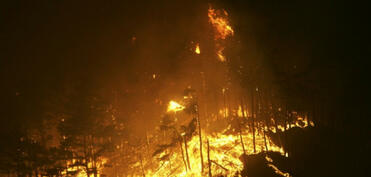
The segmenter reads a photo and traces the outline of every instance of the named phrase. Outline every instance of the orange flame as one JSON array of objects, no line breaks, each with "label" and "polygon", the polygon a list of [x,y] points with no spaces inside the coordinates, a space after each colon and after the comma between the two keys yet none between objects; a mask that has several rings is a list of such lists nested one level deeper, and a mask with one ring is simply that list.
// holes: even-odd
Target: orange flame
[{"label": "orange flame", "polygon": [[[270,137],[258,131],[268,131],[268,129],[276,133],[277,131],[274,126],[269,127],[265,126],[262,130],[255,130],[255,137],[248,128],[241,132],[241,137],[237,134],[225,133],[232,129],[231,124],[227,128],[221,131],[212,133],[201,130],[202,132],[202,144],[209,144],[209,150],[211,166],[210,167],[213,175],[233,176],[239,171],[243,170],[243,164],[239,158],[244,152],[241,143],[241,139],[243,139],[245,151],[247,155],[262,152],[267,150],[266,147],[270,151],[279,152],[287,157],[282,148],[273,143]],[[196,177],[207,176],[207,172],[209,167],[205,167],[204,171],[202,172],[200,163],[201,159],[200,154],[200,141],[198,136],[194,136],[185,144],[183,141],[179,143],[179,146],[175,146],[157,155],[157,157],[162,157],[167,156],[167,160],[162,160],[158,163],[154,163],[151,159],[152,157],[144,160],[142,165],[138,162],[131,167],[134,169],[138,169],[142,168],[143,172],[139,171],[132,176],[139,177],[144,175],[147,176],[159,177],[166,176],[192,176]],[[308,121],[306,117],[296,117],[296,121],[290,123],[291,128],[294,127],[303,127],[314,125],[312,121]],[[267,156],[266,159],[268,166],[274,170],[276,174],[287,177],[291,176],[289,173],[282,171],[273,165],[273,160]],[[174,101],[169,101],[169,111],[176,111],[183,110],[185,107]],[[242,110],[242,106],[240,104],[236,110],[231,110],[232,113],[235,112],[237,116],[248,116],[248,110]],[[282,131],[289,129],[281,126],[277,127]],[[255,138],[256,148],[256,152],[254,152],[253,142]],[[204,152],[208,152],[207,146],[205,145],[202,150]],[[226,108],[225,108],[218,113],[225,114]],[[209,163],[204,158],[204,164]],[[189,160],[189,165],[186,161],[187,156]],[[186,147],[188,150],[188,155],[186,156]]]},{"label": "orange flame", "polygon": [[222,17],[220,11],[216,11],[216,10],[210,7],[208,11],[209,22],[212,24],[215,29],[216,29],[217,33],[215,36],[215,39],[224,39],[229,36],[233,36],[234,32],[234,31],[230,25],[226,17],[228,16],[228,14],[224,9],[223,12],[225,17]]},{"label": "orange flame", "polygon": [[216,54],[219,60],[219,61],[224,62],[226,61],[226,57],[224,56],[223,51],[225,47],[220,45],[220,40],[225,40],[228,36],[232,36],[234,35],[234,31],[230,25],[229,24],[227,17],[228,17],[228,13],[224,10],[222,11],[213,9],[212,7],[209,7],[208,12],[209,21],[212,25],[214,28],[216,32],[214,37],[217,42],[216,50],[217,48]]},{"label": "orange flame", "polygon": [[217,51],[217,55],[219,59],[219,61],[224,62],[226,61],[226,59],[224,55],[223,54],[223,49],[225,48],[221,48]]},{"label": "orange flame", "polygon": [[195,52],[196,54],[200,54],[200,50],[199,43],[196,44]]},{"label": "orange flame", "polygon": [[167,112],[175,112],[180,111],[184,109],[185,109],[185,107],[176,102],[171,100],[168,105]]},{"label": "orange flame", "polygon": [[[77,177],[87,177],[88,175],[85,168],[81,166],[71,166],[66,169],[68,171],[64,171],[63,170],[62,175],[66,175],[67,173],[68,172],[77,171],[77,174],[74,175]],[[101,177],[102,176],[99,172],[103,170],[104,164],[106,164],[108,160],[107,158],[102,157],[100,158],[99,158],[96,164],[97,170],[98,172],[97,177]],[[74,158],[72,161],[68,161],[67,164],[68,166],[75,163],[76,161]],[[93,166],[92,162],[89,162],[88,165],[89,169],[90,168]],[[92,176],[91,174],[90,176]]]}]

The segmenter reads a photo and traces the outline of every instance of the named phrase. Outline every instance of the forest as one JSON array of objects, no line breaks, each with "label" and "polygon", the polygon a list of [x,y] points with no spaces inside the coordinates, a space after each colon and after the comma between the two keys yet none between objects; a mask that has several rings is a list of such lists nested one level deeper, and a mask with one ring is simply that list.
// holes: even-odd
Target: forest
[{"label": "forest", "polygon": [[368,57],[370,50],[367,5],[361,3],[337,1],[210,0],[147,1],[139,2],[126,0],[118,1],[2,1],[0,5],[1,42],[0,63],[1,92],[0,147],[0,177],[182,177],[258,177],[369,176],[368,163],[370,144],[368,127],[370,118]]}]

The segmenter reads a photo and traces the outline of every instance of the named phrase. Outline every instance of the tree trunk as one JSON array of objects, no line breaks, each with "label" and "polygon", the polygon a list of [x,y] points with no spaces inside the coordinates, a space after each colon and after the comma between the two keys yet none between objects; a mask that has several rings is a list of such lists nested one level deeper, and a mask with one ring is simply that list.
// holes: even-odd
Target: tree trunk
[{"label": "tree trunk", "polygon": [[203,160],[202,145],[202,137],[201,128],[199,114],[198,105],[196,105],[197,116],[197,120],[199,132],[199,135],[200,149],[201,165],[201,172],[205,171],[204,170]]},{"label": "tree trunk", "polygon": [[92,160],[93,173],[94,177],[97,177],[98,175],[97,163],[97,159],[95,151],[95,146],[94,137],[92,134],[91,139],[91,148],[92,146],[91,150]]},{"label": "tree trunk", "polygon": [[266,150],[266,151],[270,151],[268,149],[267,143],[266,136],[266,134],[263,126],[263,130],[264,142]]},{"label": "tree trunk", "polygon": [[90,174],[88,164],[87,149],[86,141],[86,137],[87,136],[83,135],[83,142],[84,154],[84,158],[85,162],[84,163],[87,174],[87,177],[90,177]]},{"label": "tree trunk", "polygon": [[212,177],[211,168],[210,152],[209,144],[209,140],[207,138],[207,151],[208,165],[208,169],[209,167],[208,173],[209,177]]},{"label": "tree trunk", "polygon": [[188,171],[187,164],[187,163],[185,159],[182,145],[182,141],[179,141],[180,148],[183,162],[185,167],[186,171]]},{"label": "tree trunk", "polygon": [[143,177],[145,177],[144,167],[143,164],[142,157],[140,154],[140,161],[142,173]]},{"label": "tree trunk", "polygon": [[243,151],[244,156],[246,154],[246,150],[245,149],[243,140],[242,135],[241,126],[239,126],[239,132],[241,144]]},{"label": "tree trunk", "polygon": [[264,108],[266,109],[262,109],[261,113],[262,117],[262,121],[263,119],[265,123],[266,124],[262,126],[262,128],[264,139],[264,143],[266,151],[269,151],[268,147],[268,143],[267,143],[265,127],[268,127],[269,130],[269,123],[268,118],[269,118],[267,111],[268,113],[268,103],[267,105],[265,101],[264,103],[264,98],[261,93],[263,93],[262,90],[259,90],[258,95],[259,101],[262,106],[262,108]]},{"label": "tree trunk", "polygon": [[278,137],[279,142],[279,146],[282,147],[282,143],[280,133],[279,135],[278,122],[278,116],[276,112],[276,106],[275,108],[274,103],[272,103],[272,107],[274,116],[274,121],[275,125],[276,133]]},{"label": "tree trunk", "polygon": [[223,87],[223,102],[224,106],[223,104],[224,118],[228,117],[227,116],[227,110],[226,101],[225,90]]},{"label": "tree trunk", "polygon": [[183,138],[185,146],[186,157],[189,170],[190,169],[191,170],[190,162],[189,158],[188,149],[187,142],[185,136],[183,136]]},{"label": "tree trunk", "polygon": [[254,90],[252,87],[251,92],[251,109],[252,107],[251,111],[252,125],[253,143],[253,148],[255,154],[256,152],[255,136],[255,120],[254,116],[255,118],[254,113],[255,113],[254,106]]}]

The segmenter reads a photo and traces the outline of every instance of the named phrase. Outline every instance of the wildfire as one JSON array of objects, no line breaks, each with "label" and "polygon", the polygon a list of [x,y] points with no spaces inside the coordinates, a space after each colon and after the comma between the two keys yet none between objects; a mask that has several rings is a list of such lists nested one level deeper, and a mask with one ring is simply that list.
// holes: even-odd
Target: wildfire
[{"label": "wildfire", "polygon": [[230,26],[227,18],[228,14],[224,9],[223,11],[224,17],[222,16],[220,11],[216,11],[216,10],[210,7],[208,11],[209,22],[212,24],[215,29],[216,29],[217,33],[215,36],[215,39],[226,39],[226,37],[231,36],[234,34],[234,31],[231,26]]},{"label": "wildfire", "polygon": [[[198,177],[207,176],[210,168],[213,176],[234,176],[243,169],[243,163],[240,158],[243,153],[248,155],[268,151],[278,152],[287,157],[283,148],[275,144],[271,138],[264,133],[268,131],[277,132],[274,125],[268,126],[261,123],[256,123],[255,126],[261,128],[256,128],[253,133],[249,125],[240,131],[240,133],[233,133],[234,129],[230,124],[226,129],[215,132],[208,132],[201,129],[202,139],[203,162],[204,166],[202,171],[200,151],[200,141],[199,137],[194,135],[187,140],[185,138],[185,133],[180,133],[175,145],[168,145],[169,148],[154,156],[136,163],[131,167],[135,171],[133,176],[150,176],[154,177],[171,176],[187,176]],[[303,128],[314,124],[305,117],[296,116],[296,120],[287,124],[285,129],[283,125],[277,125],[281,131],[285,131],[290,128],[297,127]],[[226,108],[219,110],[219,114],[226,116],[232,115],[239,117],[248,117],[248,111],[242,109],[244,108],[240,105],[235,109],[230,110]],[[276,174],[287,177],[292,176],[288,173],[282,171],[275,166],[272,159],[267,156],[266,158],[268,166],[273,169]],[[174,101],[169,101],[167,112],[176,112],[184,109],[186,107]],[[158,159],[158,163],[155,163],[152,158]]]},{"label": "wildfire", "polygon": [[[225,176],[234,176],[239,171],[243,170],[243,164],[239,158],[243,153],[243,149],[241,145],[240,138],[238,135],[229,135],[221,133],[213,134],[209,134],[205,132],[202,132],[203,136],[203,152],[205,153],[208,151],[207,146],[207,139],[209,142],[209,150],[212,174],[216,176],[222,175]],[[182,149],[175,147],[168,152],[164,152],[158,156],[162,156],[169,155],[169,159],[166,161],[160,164],[154,169],[146,169],[145,174],[147,176],[159,177],[164,176],[192,176],[196,177],[207,176],[208,167],[205,169],[203,173],[201,173],[201,167],[200,163],[201,159],[199,151],[199,139],[197,136],[193,136],[191,140],[187,143],[190,165],[189,167],[185,167],[182,158],[182,151],[186,148],[184,144],[182,144]],[[242,132],[242,136],[247,154],[253,154],[253,135],[247,130]],[[262,134],[256,134],[257,153],[264,151],[264,138]],[[268,139],[268,146],[269,150],[279,152],[283,155],[283,149],[275,145]],[[204,164],[208,164],[208,160],[204,159]],[[135,165],[139,168],[139,163]],[[139,177],[143,175],[135,175]],[[145,162],[149,164],[152,162]]]},{"label": "wildfire", "polygon": [[180,111],[184,109],[185,109],[185,107],[176,102],[171,100],[168,105],[167,112],[175,112]]},{"label": "wildfire", "polygon": [[196,44],[195,52],[196,54],[200,54],[200,50],[199,43]]},{"label": "wildfire", "polygon": [[[155,150],[148,150],[156,152],[143,159],[131,166],[133,176],[150,176],[154,177],[171,176],[185,176],[200,177],[208,175],[208,171],[212,172],[212,176],[236,176],[243,168],[243,163],[240,158],[242,154],[250,155],[266,151],[278,152],[287,157],[283,148],[276,145],[270,137],[265,134],[270,131],[272,132],[285,131],[293,127],[298,127],[302,128],[315,125],[306,118],[299,117],[295,114],[296,120],[286,123],[282,126],[282,122],[273,122],[276,124],[266,125],[261,122],[248,121],[249,124],[239,124],[238,128],[230,124],[223,130],[219,129],[212,132],[207,128],[200,126],[199,114],[190,117],[198,121],[198,131],[192,123],[187,123],[188,127],[182,124],[171,124],[164,126],[162,132],[156,138],[158,142],[164,141],[172,143],[158,143]],[[208,11],[209,21],[216,31],[214,38],[216,46],[216,55],[221,63],[227,60],[223,52],[226,47],[224,41],[229,37],[235,34],[227,19],[228,13],[224,10],[216,10],[210,7]],[[220,114],[221,117],[228,118],[233,121],[238,120],[254,120],[258,118],[252,117],[253,111],[250,115],[246,107],[239,105],[233,109],[227,107],[225,103],[223,107],[213,114],[205,115],[207,116]],[[172,100],[168,103],[167,112],[176,112],[184,110],[186,107]],[[276,173],[282,176],[290,176],[290,174],[282,171],[272,164],[272,158],[266,157],[269,165]],[[201,54],[199,42],[191,49],[197,54]],[[222,88],[222,92],[225,97],[226,88]],[[190,99],[189,95],[185,95],[184,100]],[[148,142],[147,149],[151,146]],[[272,122],[278,120],[272,118]]]}]

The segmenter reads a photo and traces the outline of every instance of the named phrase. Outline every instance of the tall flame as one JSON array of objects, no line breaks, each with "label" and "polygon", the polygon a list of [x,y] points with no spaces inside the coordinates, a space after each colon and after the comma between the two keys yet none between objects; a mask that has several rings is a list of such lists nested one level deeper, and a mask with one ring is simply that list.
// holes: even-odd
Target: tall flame
[{"label": "tall flame", "polygon": [[231,36],[233,36],[234,32],[234,31],[231,26],[230,26],[227,18],[228,14],[225,10],[223,10],[224,18],[221,14],[220,11],[216,11],[216,10],[210,7],[209,8],[208,13],[209,21],[213,26],[216,29],[217,33],[215,36],[215,39],[226,39],[226,37]]},{"label": "tall flame", "polygon": [[216,42],[216,54],[219,60],[219,61],[224,62],[226,61],[226,57],[224,56],[223,51],[225,47],[221,45],[221,41],[225,40],[228,36],[232,36],[234,35],[234,31],[230,25],[227,16],[228,18],[228,13],[224,10],[216,10],[211,7],[209,7],[208,12],[209,22],[211,23],[215,30],[215,34],[214,38]]}]

